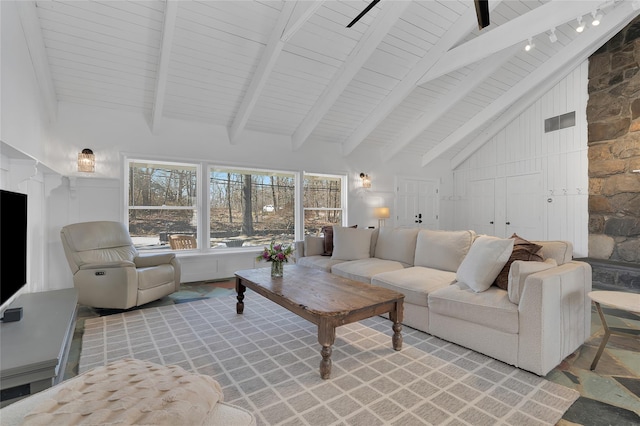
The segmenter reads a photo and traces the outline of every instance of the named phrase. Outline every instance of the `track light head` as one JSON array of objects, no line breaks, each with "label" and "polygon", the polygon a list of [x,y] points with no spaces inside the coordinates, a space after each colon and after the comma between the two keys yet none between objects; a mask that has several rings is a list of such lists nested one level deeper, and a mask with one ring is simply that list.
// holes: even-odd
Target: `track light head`
[{"label": "track light head", "polygon": [[584,31],[585,27],[585,25],[582,20],[582,18],[581,16],[577,18],[577,21],[578,25],[576,29],[576,32],[581,33]]},{"label": "track light head", "polygon": [[553,43],[557,42],[558,39],[556,34],[555,31],[556,31],[554,27],[553,29],[550,30],[549,39],[551,43]]},{"label": "track light head", "polygon": [[525,47],[525,51],[529,51],[535,47],[535,45],[532,41],[532,38],[530,38],[528,39],[528,43]]},{"label": "track light head", "polygon": [[603,16],[602,13],[601,13],[596,10],[591,13],[593,19],[591,25],[594,26],[598,26],[601,22]]}]

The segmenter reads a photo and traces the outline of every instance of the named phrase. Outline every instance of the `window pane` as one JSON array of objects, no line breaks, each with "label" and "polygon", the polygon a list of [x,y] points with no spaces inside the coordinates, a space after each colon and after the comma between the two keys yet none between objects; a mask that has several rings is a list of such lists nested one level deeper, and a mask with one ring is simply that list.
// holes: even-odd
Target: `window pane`
[{"label": "window pane", "polygon": [[295,209],[295,174],[255,170],[249,170],[225,168],[216,168],[210,171],[210,225],[211,247],[217,248],[249,246],[263,246],[273,240],[280,242],[290,242],[294,241]]},{"label": "window pane", "polygon": [[197,184],[197,166],[185,164],[168,164],[139,161],[130,161],[129,166],[129,186],[128,190],[129,216],[129,231],[135,246],[141,249],[148,249],[169,248],[168,241],[168,235],[175,234],[197,235],[197,226],[198,222],[196,209],[198,193]]},{"label": "window pane", "polygon": [[131,162],[129,169],[129,206],[196,206],[197,200],[197,166],[158,164]]},{"label": "window pane", "polygon": [[342,196],[341,192],[342,186],[342,179],[338,177],[317,176],[311,175],[305,175],[304,180],[304,208],[342,208]]},{"label": "window pane", "polygon": [[193,209],[129,209],[129,232],[136,247],[141,250],[147,249],[170,248],[168,243],[169,235],[176,234],[197,236],[197,210]]},{"label": "window pane", "polygon": [[315,235],[320,233],[323,226],[331,226],[336,225],[340,226],[342,223],[342,210],[325,210],[305,209],[304,214],[304,234],[306,235],[310,234]]}]

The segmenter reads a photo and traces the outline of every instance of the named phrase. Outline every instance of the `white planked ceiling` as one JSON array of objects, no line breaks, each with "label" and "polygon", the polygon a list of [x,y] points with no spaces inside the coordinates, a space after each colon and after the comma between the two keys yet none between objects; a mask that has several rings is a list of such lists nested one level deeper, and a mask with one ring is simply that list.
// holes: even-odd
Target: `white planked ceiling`
[{"label": "white planked ceiling", "polygon": [[[33,63],[49,65],[38,71],[52,80],[56,101],[133,111],[147,115],[152,126],[168,117],[227,126],[232,144],[239,142],[245,129],[291,136],[293,151],[306,144],[342,144],[344,155],[350,155],[357,149],[376,149],[386,161],[404,151],[427,165],[436,158],[452,159],[470,143],[482,143],[492,122],[527,102],[532,103],[540,90],[561,78],[637,15],[630,2],[591,0],[507,0],[491,2],[491,26],[478,30],[473,0],[383,0],[350,29],[345,27],[369,2],[364,0],[268,1],[207,0],[203,1],[71,1],[23,2],[22,8],[32,7],[35,12],[20,14],[25,24],[40,26],[42,40],[30,40],[44,45],[45,58]],[[591,27],[590,12],[600,7],[604,15],[601,26]],[[588,26],[580,35],[575,30],[580,15]],[[525,53],[524,46],[531,36],[536,48]],[[552,44],[548,33],[554,27],[558,40]]]}]

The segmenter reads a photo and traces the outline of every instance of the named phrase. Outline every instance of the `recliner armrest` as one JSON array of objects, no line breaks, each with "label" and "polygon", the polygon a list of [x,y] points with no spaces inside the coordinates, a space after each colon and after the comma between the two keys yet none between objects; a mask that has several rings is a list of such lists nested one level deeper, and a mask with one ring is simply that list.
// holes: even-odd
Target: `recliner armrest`
[{"label": "recliner armrest", "polygon": [[135,257],[134,260],[136,267],[149,267],[156,266],[164,264],[170,264],[176,257],[175,253],[159,253],[155,254],[151,254],[142,256]]},{"label": "recliner armrest", "polygon": [[120,261],[105,262],[97,263],[90,263],[80,264],[79,267],[80,270],[97,269],[117,268],[128,267],[135,267],[135,264],[130,261],[122,260]]}]

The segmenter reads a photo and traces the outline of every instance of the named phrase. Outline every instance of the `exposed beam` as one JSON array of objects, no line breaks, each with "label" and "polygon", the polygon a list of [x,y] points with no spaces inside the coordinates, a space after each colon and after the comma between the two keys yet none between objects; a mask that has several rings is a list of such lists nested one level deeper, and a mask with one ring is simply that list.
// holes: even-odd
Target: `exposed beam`
[{"label": "exposed beam", "polygon": [[154,100],[151,118],[151,129],[153,133],[157,132],[159,124],[161,120],[166,93],[166,88],[168,76],[168,71],[173,40],[177,16],[178,1],[173,1],[167,0],[166,2],[163,29],[158,68],[156,76],[156,83],[154,95]]},{"label": "exposed beam", "polygon": [[520,48],[516,46],[512,46],[502,51],[488,57],[479,62],[477,66],[454,90],[440,97],[429,109],[429,111],[423,114],[401,133],[399,137],[392,142],[383,152],[383,160],[390,160],[403,149],[410,144],[432,125],[438,121],[452,108],[474,90],[485,80],[499,70],[507,61],[511,59]]},{"label": "exposed beam", "polygon": [[[301,15],[288,24],[285,29],[280,39],[285,43],[312,17],[323,4],[327,0],[315,0],[309,3],[311,4],[301,13]],[[301,4],[305,4],[305,2],[296,2],[296,5]],[[293,18],[293,12],[292,15]]]},{"label": "exposed beam", "polygon": [[323,93],[294,133],[292,138],[293,142],[293,150],[297,150],[305,143],[309,136],[362,67],[374,52],[392,27],[410,4],[410,2],[383,2],[383,6],[372,23],[360,39],[346,60],[335,74]]},{"label": "exposed beam", "polygon": [[[477,24],[475,9],[470,3],[467,9],[449,28],[446,32],[407,75],[367,117],[343,144],[342,151],[345,157],[355,150],[372,131],[414,90],[419,79],[463,37],[473,30]],[[493,2],[494,7],[498,2]]]},{"label": "exposed beam", "polygon": [[426,166],[445,152],[453,147],[504,112],[508,111],[503,116],[493,123],[478,137],[456,156],[452,162],[452,168],[456,167],[483,145],[489,139],[532,104],[536,99],[554,86],[572,70],[591,55],[597,48],[631,21],[637,14],[628,3],[623,3],[607,14],[607,19],[602,22],[600,26],[591,28],[574,40],[483,110],[425,154],[422,159],[422,166]]},{"label": "exposed beam", "polygon": [[451,50],[421,78],[418,84],[423,84],[441,76],[476,62],[485,57],[515,44],[521,43],[532,37],[573,20],[580,16],[586,15],[596,9],[605,2],[592,0],[582,1],[553,0],[526,13]]},{"label": "exposed beam", "polygon": [[[287,28],[301,28],[302,24],[298,21],[293,23],[289,23],[297,2],[291,1],[284,1],[283,6],[276,24],[270,36],[248,89],[244,97],[232,124],[229,131],[229,139],[231,144],[236,144],[255,106],[280,55],[285,44],[282,38],[285,33],[288,39],[294,34],[290,32],[287,32]],[[304,22],[312,16],[303,14]]]},{"label": "exposed beam", "polygon": [[58,101],[54,86],[53,79],[47,56],[44,40],[36,8],[36,3],[33,1],[17,1],[15,4],[17,8],[36,78],[41,94],[50,122],[54,121],[57,116]]}]

